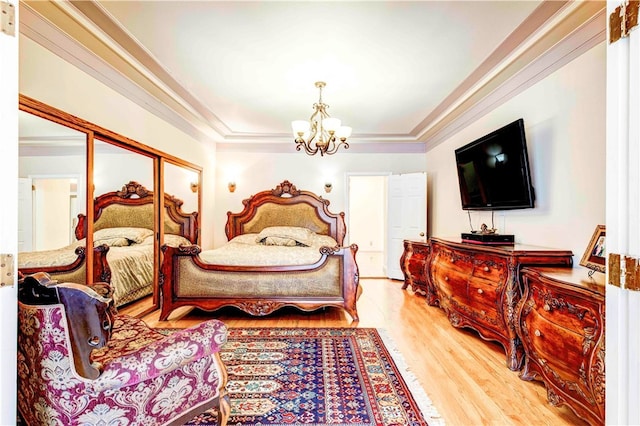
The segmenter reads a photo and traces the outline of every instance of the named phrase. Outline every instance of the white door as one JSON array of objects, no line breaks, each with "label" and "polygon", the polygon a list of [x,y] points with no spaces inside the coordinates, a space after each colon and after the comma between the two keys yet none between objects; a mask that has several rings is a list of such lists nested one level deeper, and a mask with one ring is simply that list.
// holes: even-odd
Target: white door
[{"label": "white door", "polygon": [[42,178],[44,179],[33,179],[34,191],[34,218],[35,250],[49,250],[67,246],[70,242],[71,211],[71,183],[69,178]]},{"label": "white door", "polygon": [[[13,255],[13,265],[17,265],[15,258],[17,254],[17,210],[15,201],[18,197],[18,108],[17,104],[18,94],[18,41],[17,36],[19,32],[18,1],[9,1],[16,12],[14,23],[15,36],[0,31],[0,98],[0,158],[0,179],[3,184],[3,202],[0,208],[0,253]],[[17,369],[16,353],[17,341],[17,289],[15,276],[10,278],[3,274],[1,280],[8,284],[0,288],[0,310],[2,314],[2,326],[0,332],[0,380],[3,388],[0,399],[0,425],[15,424],[16,419]]]},{"label": "white door", "polygon": [[32,178],[19,178],[18,195],[18,252],[22,252],[33,251],[33,190]]},{"label": "white door", "polygon": [[[640,63],[640,26],[630,30],[629,36],[607,44],[607,96],[606,201],[606,251],[608,256],[619,254],[622,260],[620,267],[622,272],[618,278],[607,267],[607,282],[614,285],[606,285],[606,354],[605,358],[606,384],[606,425],[635,425],[640,424],[640,337],[640,292],[625,279],[625,269],[638,264],[640,257],[640,176],[638,165],[640,161]],[[622,1],[607,1],[607,16],[619,16],[619,11],[614,10]]]},{"label": "white door", "polygon": [[387,264],[387,276],[392,279],[404,280],[404,276],[400,266],[400,259],[404,250],[404,240],[407,239],[424,241],[427,235],[427,204],[426,199],[427,191],[426,187],[427,181],[426,173],[409,173],[411,174],[390,175],[388,179],[388,188],[387,209],[388,213]]}]

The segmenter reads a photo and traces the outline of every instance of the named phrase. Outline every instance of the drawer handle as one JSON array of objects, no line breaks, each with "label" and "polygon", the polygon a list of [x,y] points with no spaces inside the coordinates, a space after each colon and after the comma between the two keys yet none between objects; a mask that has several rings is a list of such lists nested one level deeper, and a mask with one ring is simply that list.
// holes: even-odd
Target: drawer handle
[{"label": "drawer handle", "polygon": [[478,289],[477,291],[479,294],[483,294],[483,290],[482,289]]},{"label": "drawer handle", "polygon": [[449,279],[448,276],[445,276],[444,279],[446,281],[450,280]]},{"label": "drawer handle", "polygon": [[483,268],[485,272],[488,272],[489,271],[489,267],[487,266],[486,266]]},{"label": "drawer handle", "polygon": [[545,311],[550,311],[551,309],[550,305],[546,303],[545,303],[543,308],[544,308]]},{"label": "drawer handle", "polygon": [[542,335],[542,334],[537,328],[534,332],[534,335],[537,337],[541,337]]}]

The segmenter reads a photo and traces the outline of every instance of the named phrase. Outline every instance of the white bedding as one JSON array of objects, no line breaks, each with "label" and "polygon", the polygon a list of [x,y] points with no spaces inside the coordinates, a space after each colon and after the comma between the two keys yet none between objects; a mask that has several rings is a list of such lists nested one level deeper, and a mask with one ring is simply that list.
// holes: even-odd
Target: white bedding
[{"label": "white bedding", "polygon": [[339,246],[332,237],[314,234],[307,239],[308,246],[266,245],[258,242],[258,234],[244,234],[236,237],[220,248],[202,251],[199,255],[203,262],[210,264],[234,266],[274,266],[307,265],[316,263],[321,257],[320,248],[324,246],[333,247]]}]

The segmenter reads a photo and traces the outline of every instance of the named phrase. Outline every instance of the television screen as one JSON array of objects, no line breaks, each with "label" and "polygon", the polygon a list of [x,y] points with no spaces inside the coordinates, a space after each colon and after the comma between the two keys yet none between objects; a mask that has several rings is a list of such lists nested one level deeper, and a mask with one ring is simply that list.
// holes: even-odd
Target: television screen
[{"label": "television screen", "polygon": [[534,191],[531,183],[523,119],[519,119],[489,134],[455,150],[455,154],[462,206],[463,210],[498,210],[534,208]]}]

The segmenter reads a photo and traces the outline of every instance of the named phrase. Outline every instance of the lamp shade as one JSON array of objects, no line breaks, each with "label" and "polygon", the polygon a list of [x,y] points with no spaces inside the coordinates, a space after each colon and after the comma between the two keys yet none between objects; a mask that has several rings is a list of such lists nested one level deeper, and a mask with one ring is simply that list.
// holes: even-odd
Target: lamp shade
[{"label": "lamp shade", "polygon": [[329,132],[335,132],[341,125],[341,120],[340,120],[336,118],[328,117],[323,120],[323,128]]},{"label": "lamp shade", "polygon": [[293,132],[295,137],[297,137],[300,133],[304,133],[308,131],[309,129],[309,122],[304,120],[296,120],[291,122]]},{"label": "lamp shade", "polygon": [[352,132],[352,128],[348,126],[340,126],[336,132],[336,136],[340,139],[345,139],[350,137]]}]

